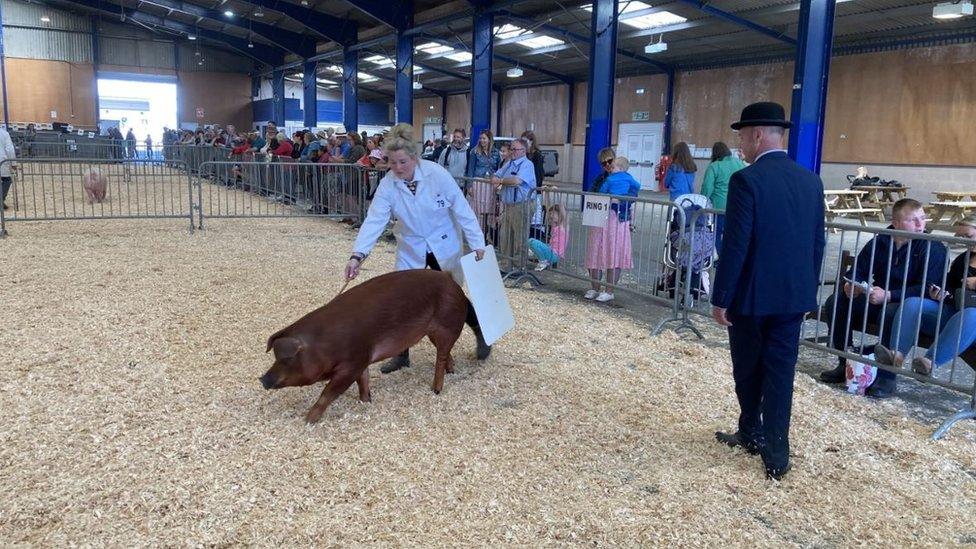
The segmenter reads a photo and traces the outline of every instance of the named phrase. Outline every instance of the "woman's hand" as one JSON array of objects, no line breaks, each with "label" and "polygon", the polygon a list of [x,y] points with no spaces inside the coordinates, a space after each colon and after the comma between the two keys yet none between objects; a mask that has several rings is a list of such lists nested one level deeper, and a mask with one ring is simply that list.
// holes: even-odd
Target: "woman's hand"
[{"label": "woman's hand", "polygon": [[361,261],[357,259],[353,258],[347,264],[345,270],[345,276],[346,280],[351,280],[357,277],[359,273],[360,269]]},{"label": "woman's hand", "polygon": [[929,286],[929,296],[932,300],[936,301],[940,301],[944,299],[947,295],[945,291],[938,286],[933,284]]},{"label": "woman's hand", "polygon": [[476,249],[478,250],[474,250],[476,261],[480,261],[484,258],[485,250],[483,249]]}]

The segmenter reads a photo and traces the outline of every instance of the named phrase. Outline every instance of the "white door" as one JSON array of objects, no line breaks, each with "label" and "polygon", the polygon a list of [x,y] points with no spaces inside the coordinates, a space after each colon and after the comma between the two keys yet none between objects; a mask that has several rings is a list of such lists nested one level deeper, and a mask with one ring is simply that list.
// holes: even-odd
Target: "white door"
[{"label": "white door", "polygon": [[663,123],[655,122],[642,123],[620,123],[618,130],[618,143],[617,154],[627,157],[630,162],[630,172],[641,184],[641,188],[645,190],[657,190],[657,184],[654,178],[655,167],[661,156],[662,148]]},{"label": "white door", "polygon": [[423,141],[425,142],[428,140],[435,140],[440,138],[442,133],[442,129],[441,124],[433,124],[425,123],[423,126]]}]

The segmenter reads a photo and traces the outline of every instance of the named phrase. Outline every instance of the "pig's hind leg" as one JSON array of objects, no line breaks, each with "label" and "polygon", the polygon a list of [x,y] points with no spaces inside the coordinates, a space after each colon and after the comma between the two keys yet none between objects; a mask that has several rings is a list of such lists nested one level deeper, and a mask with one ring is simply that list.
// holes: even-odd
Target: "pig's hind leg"
[{"label": "pig's hind leg", "polygon": [[321,418],[328,406],[340,395],[348,389],[357,378],[355,372],[360,369],[352,367],[343,368],[340,364],[337,368],[337,373],[328,381],[319,398],[306,415],[306,421],[309,423],[317,423]]},{"label": "pig's hind leg", "polygon": [[435,373],[434,381],[432,387],[435,394],[439,394],[443,388],[445,373],[454,373],[454,366],[451,351],[453,347],[460,335],[460,326],[457,330],[453,330],[442,327],[436,327],[427,335],[434,345],[436,350]]},{"label": "pig's hind leg", "polygon": [[371,395],[369,377],[369,372],[368,368],[364,368],[357,381],[359,393],[359,398],[361,402],[371,402]]}]

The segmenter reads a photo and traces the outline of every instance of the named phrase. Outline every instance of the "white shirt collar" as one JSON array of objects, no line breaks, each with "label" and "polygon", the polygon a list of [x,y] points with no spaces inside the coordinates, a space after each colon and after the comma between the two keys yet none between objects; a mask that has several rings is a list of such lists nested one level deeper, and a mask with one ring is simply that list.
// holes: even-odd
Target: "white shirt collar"
[{"label": "white shirt collar", "polygon": [[785,149],[772,149],[762,153],[756,157],[753,163],[757,162],[759,159],[766,155],[771,153],[778,152],[788,153],[789,152]]}]

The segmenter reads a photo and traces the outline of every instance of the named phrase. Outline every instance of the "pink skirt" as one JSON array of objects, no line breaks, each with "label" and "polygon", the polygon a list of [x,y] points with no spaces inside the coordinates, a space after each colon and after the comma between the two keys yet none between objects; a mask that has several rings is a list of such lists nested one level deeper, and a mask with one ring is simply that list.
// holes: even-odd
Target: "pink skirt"
[{"label": "pink skirt", "polygon": [[611,215],[605,228],[590,227],[588,237],[585,265],[586,269],[633,269],[632,258],[632,247],[630,227],[630,221],[620,222],[616,215]]}]

